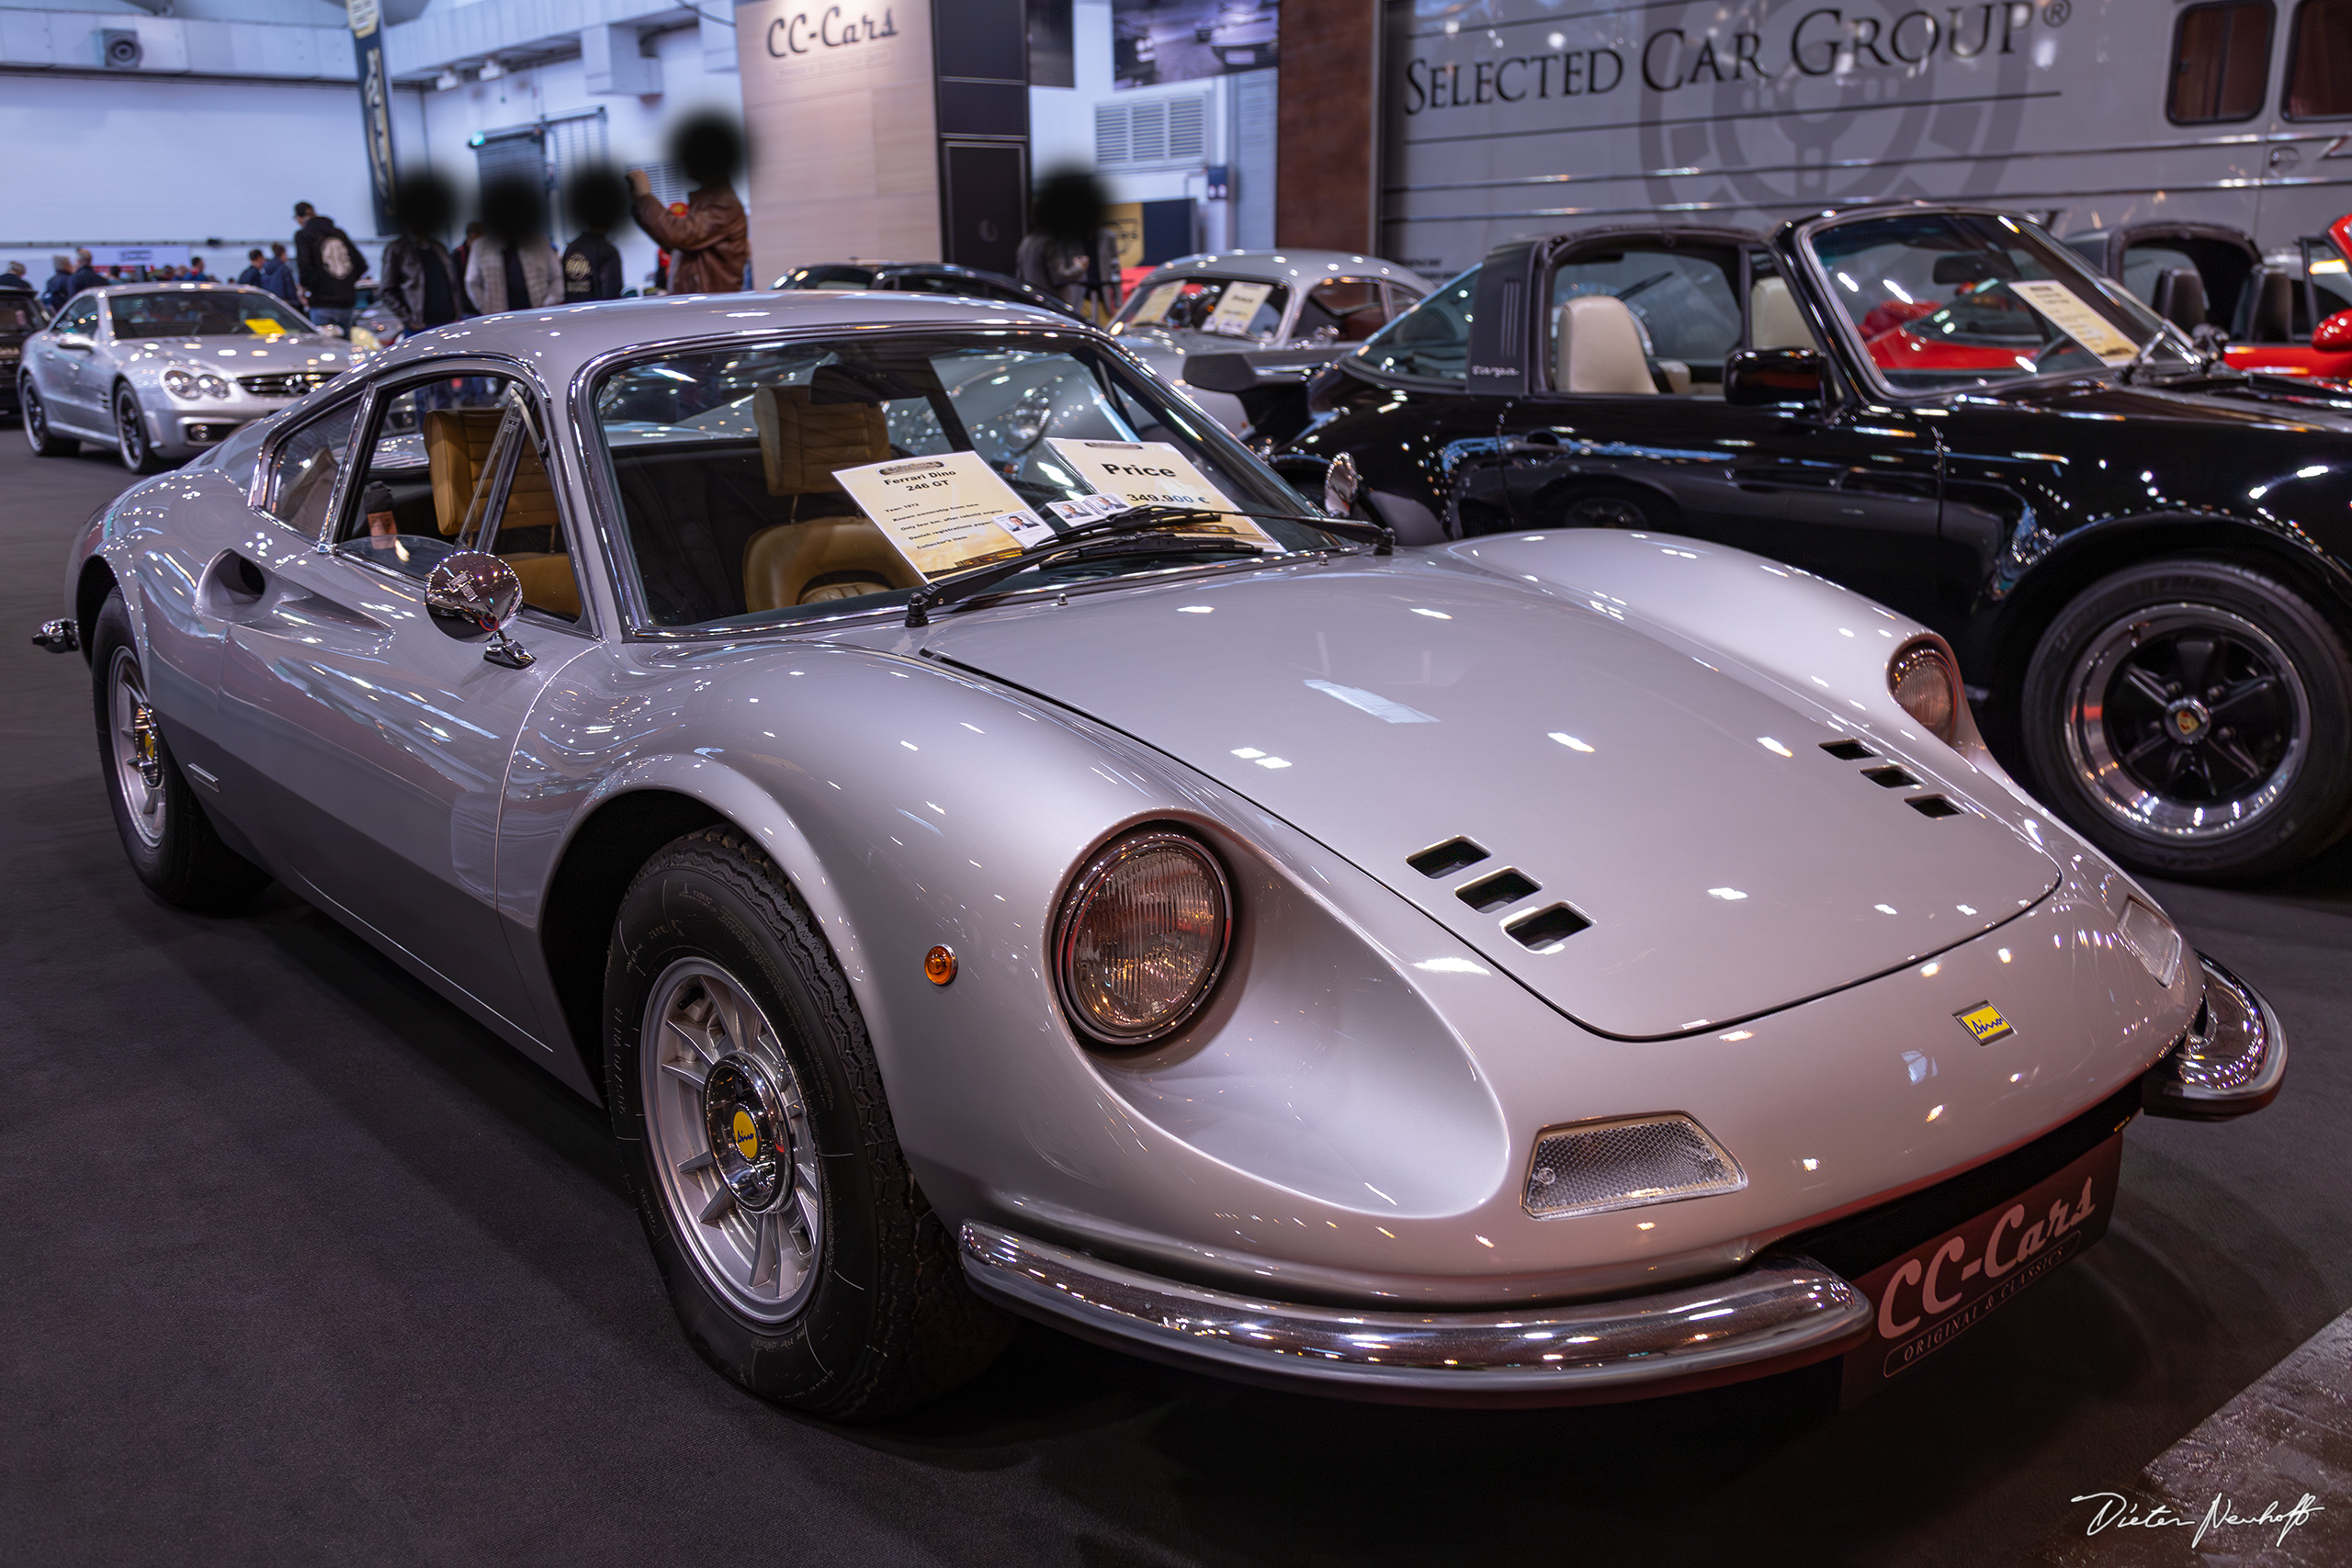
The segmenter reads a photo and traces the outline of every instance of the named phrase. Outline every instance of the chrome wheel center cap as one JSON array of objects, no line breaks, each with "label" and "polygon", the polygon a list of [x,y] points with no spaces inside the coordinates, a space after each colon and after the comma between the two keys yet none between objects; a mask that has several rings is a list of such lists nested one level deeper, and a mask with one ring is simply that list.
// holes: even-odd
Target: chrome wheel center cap
[{"label": "chrome wheel center cap", "polygon": [[2193,743],[2205,738],[2211,726],[2211,714],[2203,703],[2193,697],[2182,697],[2171,703],[2165,710],[2165,724],[2175,739],[2182,743]]},{"label": "chrome wheel center cap", "polygon": [[741,1210],[754,1214],[774,1210],[789,1196],[793,1182],[793,1146],[783,1098],[760,1065],[742,1055],[729,1055],[711,1066],[704,1090],[705,1124],[715,1166]]},{"label": "chrome wheel center cap", "polygon": [[141,701],[134,705],[131,724],[133,760],[141,774],[150,788],[160,787],[163,781],[158,734],[151,708]]}]

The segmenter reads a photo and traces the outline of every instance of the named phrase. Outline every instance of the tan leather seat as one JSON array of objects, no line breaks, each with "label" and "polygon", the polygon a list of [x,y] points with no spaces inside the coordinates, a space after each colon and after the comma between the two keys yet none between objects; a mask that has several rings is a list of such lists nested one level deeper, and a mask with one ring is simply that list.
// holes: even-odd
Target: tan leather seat
[{"label": "tan leather seat", "polygon": [[1665,378],[1668,383],[1667,390],[1677,395],[1689,394],[1692,384],[1692,374],[1687,362],[1672,359],[1660,359],[1656,362],[1658,372]]},{"label": "tan leather seat", "polygon": [[503,557],[516,572],[523,588],[524,603],[529,607],[575,619],[581,613],[580,596],[571,561],[569,554],[532,552]]},{"label": "tan leather seat", "polygon": [[1657,389],[1648,367],[1640,329],[1630,309],[1621,300],[1606,294],[1572,297],[1555,310],[1555,391],[1622,395],[1656,394]]},{"label": "tan leather seat", "polygon": [[1821,346],[1797,307],[1783,278],[1767,277],[1757,280],[1750,288],[1750,345],[1756,349],[1806,348],[1819,351]]},{"label": "tan leather seat", "polygon": [[[536,446],[526,441],[519,453],[492,547],[518,573],[526,606],[576,619],[580,613],[578,587],[570,558],[564,551],[517,551],[498,547],[499,541],[519,530],[549,528],[551,539],[560,546],[563,535],[551,481]],[[465,525],[503,414],[497,407],[428,411],[424,417],[423,431],[437,523],[442,536],[455,538]]]},{"label": "tan leather seat", "polygon": [[[895,588],[917,587],[922,580],[876,525],[864,517],[820,517],[762,529],[746,540],[742,566],[746,612],[768,611]],[[834,470],[888,460],[890,455],[886,412],[879,403],[850,400],[815,402],[810,387],[765,386],[754,389],[753,405],[768,491],[775,496],[837,495],[842,491]]]}]

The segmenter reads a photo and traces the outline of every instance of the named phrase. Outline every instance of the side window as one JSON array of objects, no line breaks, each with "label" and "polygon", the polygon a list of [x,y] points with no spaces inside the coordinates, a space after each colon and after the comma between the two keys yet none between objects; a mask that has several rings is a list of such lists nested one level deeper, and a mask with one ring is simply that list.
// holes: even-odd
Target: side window
[{"label": "side window", "polygon": [[98,300],[86,299],[73,303],[62,313],[55,324],[60,333],[89,336],[95,334],[98,313]]},{"label": "side window", "polygon": [[[1625,307],[1652,380],[1664,390],[1687,391],[1692,384],[1721,384],[1724,362],[1742,339],[1742,315],[1735,283],[1737,256],[1728,252],[1629,248],[1624,251],[1578,254],[1555,269],[1548,320],[1555,389],[1571,385],[1567,361],[1602,351],[1606,343],[1598,340],[1583,349],[1563,333],[1570,300],[1588,296],[1611,297]],[[1589,308],[1577,319],[1591,321]],[[1577,380],[1590,381],[1589,369]]]},{"label": "side window", "polygon": [[2299,335],[2307,337],[2319,322],[2333,314],[2352,308],[2352,273],[2347,273],[2347,263],[2326,236],[2305,237],[2301,243],[2311,293],[2310,323]]},{"label": "side window", "polygon": [[2283,101],[2284,113],[2290,120],[2352,116],[2352,0],[2302,0],[2294,12]]},{"label": "side window", "polygon": [[337,478],[361,404],[356,396],[317,414],[280,441],[273,454],[266,510],[273,518],[298,533],[315,539],[325,525]]},{"label": "side window", "polygon": [[1475,267],[1448,283],[1372,336],[1355,357],[1368,368],[1395,376],[1465,383],[1470,321],[1479,269]]},{"label": "side window", "polygon": [[1304,303],[1295,336],[1314,341],[1359,343],[1366,340],[1386,323],[1389,314],[1384,286],[1374,280],[1329,279],[1315,286]]},{"label": "side window", "polygon": [[337,551],[405,576],[424,579],[442,558],[459,549],[484,549],[501,556],[518,573],[526,607],[560,619],[577,620],[581,604],[577,581],[542,451],[541,432],[526,390],[503,377],[462,377],[408,385],[383,399],[336,542]]},{"label": "side window", "polygon": [[[2177,125],[2245,121],[2258,113],[2265,98],[2276,12],[2272,0],[2221,0],[2189,6],[2180,14],[2176,28],[2167,104],[2167,116]],[[2305,10],[2316,8],[2306,0]]]}]

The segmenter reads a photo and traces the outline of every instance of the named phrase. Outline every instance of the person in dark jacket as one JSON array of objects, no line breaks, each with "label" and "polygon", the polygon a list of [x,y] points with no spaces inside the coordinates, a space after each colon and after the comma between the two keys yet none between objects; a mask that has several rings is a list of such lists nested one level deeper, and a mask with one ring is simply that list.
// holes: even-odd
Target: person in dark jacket
[{"label": "person in dark jacket", "polygon": [[689,194],[685,214],[674,214],[652,193],[649,177],[643,169],[632,169],[628,175],[638,223],[657,243],[673,253],[669,272],[669,291],[679,294],[740,292],[751,252],[747,214],[730,182],[744,155],[741,136],[731,121],[716,114],[695,117],[682,124],[673,141],[673,159],[697,185]]},{"label": "person in dark jacket", "polygon": [[92,265],[92,253],[86,249],[80,249],[75,252],[77,266],[70,280],[67,292],[70,297],[90,288],[105,287],[109,280]]},{"label": "person in dark jacket", "polygon": [[567,304],[621,298],[626,283],[619,252],[607,237],[609,230],[618,224],[628,209],[628,192],[622,179],[609,168],[583,168],[566,193],[566,209],[582,229],[562,255],[563,299]]},{"label": "person in dark jacket", "polygon": [[300,308],[300,295],[293,266],[287,254],[287,248],[283,243],[273,243],[269,258],[261,265],[261,287],[297,308]]},{"label": "person in dark jacket", "polygon": [[294,238],[297,277],[314,326],[334,326],[347,333],[354,318],[358,281],[367,270],[367,261],[356,243],[328,217],[317,213],[311,203],[298,203],[293,211],[300,226]]},{"label": "person in dark jacket", "polygon": [[24,264],[18,261],[10,261],[5,273],[0,273],[0,289],[28,293],[33,292],[33,286],[26,274]]},{"label": "person in dark jacket", "polygon": [[62,309],[70,298],[74,270],[70,257],[55,254],[52,258],[53,273],[41,288],[40,299],[45,309],[51,314]]},{"label": "person in dark jacket", "polygon": [[264,278],[264,266],[266,253],[258,247],[248,250],[248,265],[236,277],[235,282],[242,286],[267,288],[267,285]]},{"label": "person in dark jacket", "polygon": [[405,335],[458,320],[461,313],[460,271],[438,235],[447,228],[456,211],[455,195],[446,181],[429,172],[404,176],[394,195],[394,215],[401,233],[385,249],[381,260],[379,300],[401,321]]}]

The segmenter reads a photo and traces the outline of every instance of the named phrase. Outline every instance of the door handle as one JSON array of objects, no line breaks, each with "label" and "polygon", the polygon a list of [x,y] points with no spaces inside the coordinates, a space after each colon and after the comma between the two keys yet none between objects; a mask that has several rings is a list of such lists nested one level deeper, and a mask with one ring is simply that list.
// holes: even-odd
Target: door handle
[{"label": "door handle", "polygon": [[2274,168],[2290,167],[2300,162],[2301,154],[2299,149],[2291,145],[2274,146],[2268,152],[2268,163]]}]

